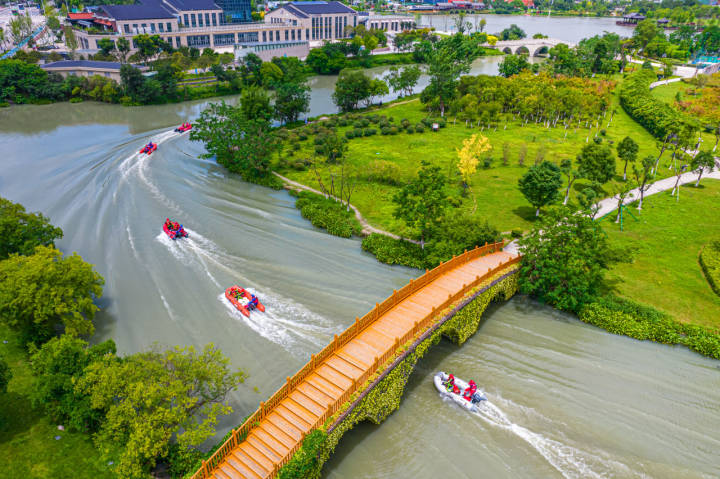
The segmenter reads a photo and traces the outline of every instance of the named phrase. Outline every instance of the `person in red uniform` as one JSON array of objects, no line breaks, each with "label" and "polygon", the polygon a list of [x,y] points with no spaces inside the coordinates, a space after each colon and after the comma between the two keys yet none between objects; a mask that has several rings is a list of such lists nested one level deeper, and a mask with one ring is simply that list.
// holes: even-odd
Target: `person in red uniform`
[{"label": "person in red uniform", "polygon": [[468,386],[465,390],[463,396],[466,400],[471,401],[472,399],[473,394],[476,392],[477,388],[476,383],[472,380],[471,379]]}]

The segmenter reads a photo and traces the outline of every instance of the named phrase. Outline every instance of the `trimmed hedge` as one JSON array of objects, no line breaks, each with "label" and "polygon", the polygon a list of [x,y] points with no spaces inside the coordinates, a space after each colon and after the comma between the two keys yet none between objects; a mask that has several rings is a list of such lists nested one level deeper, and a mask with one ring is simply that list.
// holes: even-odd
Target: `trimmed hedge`
[{"label": "trimmed hedge", "polygon": [[671,345],[681,344],[699,353],[720,360],[720,331],[715,331],[699,326],[681,323],[677,321],[670,316],[651,307],[639,304],[627,299],[611,296],[606,296],[584,306],[578,314],[579,319],[615,334],[625,335],[640,340],[648,340]]},{"label": "trimmed hedge", "polygon": [[402,265],[424,270],[426,262],[425,253],[419,245],[403,240],[398,240],[381,234],[373,233],[362,240],[362,249],[376,256],[377,260],[383,263]]},{"label": "trimmed hedge", "polygon": [[354,234],[359,235],[362,229],[353,212],[346,209],[341,203],[310,192],[303,191],[298,194],[298,198],[295,205],[300,211],[302,216],[310,221],[314,226],[325,229],[331,234],[349,239]]},{"label": "trimmed hedge", "polygon": [[699,262],[701,267],[710,286],[716,294],[720,295],[720,240],[716,240],[705,246],[701,252],[699,258]]},{"label": "trimmed hedge", "polygon": [[304,479],[309,477],[318,471],[321,466],[319,462],[319,454],[327,438],[327,433],[318,429],[314,429],[304,439],[301,446],[293,456],[279,471],[277,477],[280,479]]},{"label": "trimmed hedge", "polygon": [[620,87],[619,94],[620,104],[630,117],[639,123],[657,138],[664,139],[672,132],[676,132],[683,128],[683,123],[693,130],[699,127],[687,117],[668,104],[655,98],[651,94],[649,87],[652,82],[656,80],[655,72],[647,70],[641,70],[628,76]]}]

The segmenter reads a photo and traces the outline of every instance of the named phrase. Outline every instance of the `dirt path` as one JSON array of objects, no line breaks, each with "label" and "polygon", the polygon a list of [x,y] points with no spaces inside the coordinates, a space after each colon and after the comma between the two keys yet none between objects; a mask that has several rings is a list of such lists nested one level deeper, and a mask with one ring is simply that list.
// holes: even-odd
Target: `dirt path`
[{"label": "dirt path", "polygon": [[[402,239],[417,244],[420,242],[410,239],[404,238],[384,230],[375,227],[369,224],[369,223],[354,205],[350,204],[350,208],[354,211],[355,216],[362,228],[362,234],[365,236],[375,233],[387,236],[396,239]],[[304,190],[323,196],[330,197],[340,202],[339,198],[329,195],[325,195],[320,191],[297,182],[296,182],[273,171],[272,173],[283,181],[287,189],[292,189],[298,191]]]}]

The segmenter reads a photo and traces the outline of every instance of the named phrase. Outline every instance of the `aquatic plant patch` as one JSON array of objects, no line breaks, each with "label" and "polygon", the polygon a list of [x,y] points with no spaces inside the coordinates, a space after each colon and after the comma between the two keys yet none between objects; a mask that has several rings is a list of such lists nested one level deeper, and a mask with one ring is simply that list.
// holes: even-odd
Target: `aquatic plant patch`
[{"label": "aquatic plant patch", "polygon": [[295,205],[300,211],[302,216],[310,221],[314,226],[325,229],[330,234],[346,238],[350,237],[354,234],[359,235],[362,229],[352,210],[348,211],[346,207],[338,201],[305,191],[298,193],[298,198]]}]

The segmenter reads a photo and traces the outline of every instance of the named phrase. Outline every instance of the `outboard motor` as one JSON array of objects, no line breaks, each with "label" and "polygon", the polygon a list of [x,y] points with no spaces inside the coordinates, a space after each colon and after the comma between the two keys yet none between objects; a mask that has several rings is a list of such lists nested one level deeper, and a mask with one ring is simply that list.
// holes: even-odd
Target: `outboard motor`
[{"label": "outboard motor", "polygon": [[487,399],[483,394],[479,392],[475,392],[473,395],[471,400],[472,404],[476,404],[487,400]]}]

